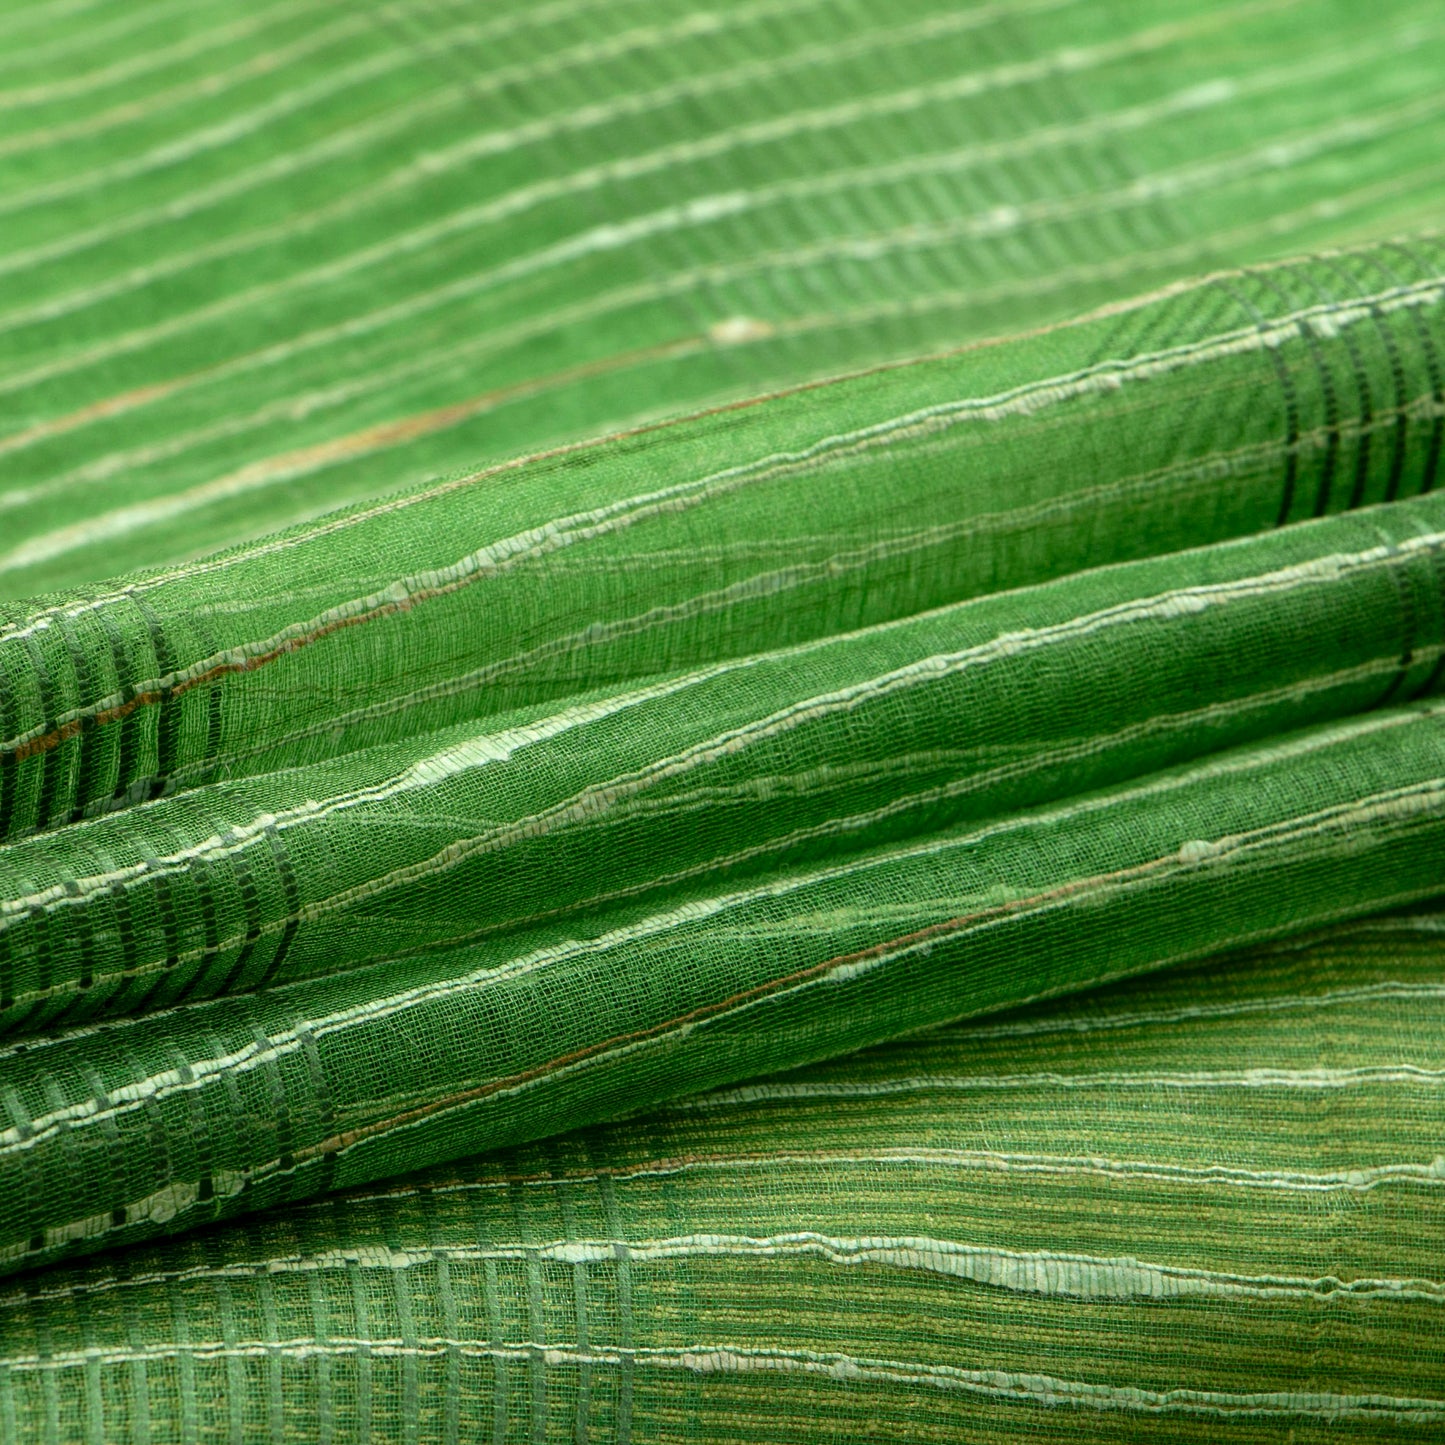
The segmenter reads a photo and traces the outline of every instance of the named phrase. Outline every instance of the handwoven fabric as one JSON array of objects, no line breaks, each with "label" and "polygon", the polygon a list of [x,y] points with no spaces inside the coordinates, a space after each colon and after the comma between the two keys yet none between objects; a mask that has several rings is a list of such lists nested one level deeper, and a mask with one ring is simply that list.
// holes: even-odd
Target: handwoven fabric
[{"label": "handwoven fabric", "polygon": [[15,1439],[654,1440],[846,1441],[865,1436],[958,1441],[1170,1439],[1243,1442],[1438,1438],[1444,1419],[1439,1248],[1445,1192],[1440,1083],[1445,1060],[1445,920],[1429,911],[1360,925],[976,1025],[955,1027],[833,1063],[683,1100],[646,1120],[575,1132],[319,1203],[12,1281],[0,1293],[0,1420]]},{"label": "handwoven fabric", "polygon": [[1445,834],[1445,18],[1424,0],[853,2],[849,0],[545,0],[539,4],[12,0],[0,17],[0,1441],[945,1440],[1431,1438],[1445,1428],[1440,1030]]}]

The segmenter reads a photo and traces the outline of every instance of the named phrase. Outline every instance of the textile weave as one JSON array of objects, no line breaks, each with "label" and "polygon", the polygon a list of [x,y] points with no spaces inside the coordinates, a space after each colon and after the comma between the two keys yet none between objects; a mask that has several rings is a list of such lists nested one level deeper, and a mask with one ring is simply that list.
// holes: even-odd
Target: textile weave
[{"label": "textile weave", "polygon": [[1445,18],[1427,0],[979,0],[538,3],[0,0],[0,1441],[693,1441],[1433,1438],[1445,1425],[1440,1125],[1445,869]]},{"label": "textile weave", "polygon": [[51,1271],[0,1291],[7,1367],[0,1374],[0,1418],[17,1438],[334,1440],[733,1439],[837,1442],[872,1433],[920,1440],[1165,1439],[1245,1442],[1438,1437],[1440,1425],[1441,1068],[1445,1063],[1440,914],[1424,911],[888,1046],[850,1059],[679,1102],[648,1120],[583,1131],[312,1205]]}]

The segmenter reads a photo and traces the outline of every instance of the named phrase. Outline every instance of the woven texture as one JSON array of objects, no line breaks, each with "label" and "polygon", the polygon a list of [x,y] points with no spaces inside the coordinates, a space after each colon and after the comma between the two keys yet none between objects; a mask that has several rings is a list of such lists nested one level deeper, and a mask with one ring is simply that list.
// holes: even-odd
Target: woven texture
[{"label": "woven texture", "polygon": [[588,1130],[286,1213],[44,1274],[0,1292],[0,1417],[15,1438],[450,1441],[560,1439],[843,1441],[855,1439],[1296,1441],[1438,1437],[1445,1415],[1441,1395],[1442,1070],[1445,1066],[1445,919],[1423,912],[973,1026],[958,1027],[828,1065],[685,1101],[644,1122]]},{"label": "woven texture", "polygon": [[[1434,0],[1244,0],[1016,0],[958,5],[938,0],[752,0],[706,10],[692,0],[550,0],[477,9],[446,0],[339,7],[324,0],[264,0],[240,16],[216,0],[54,0],[14,5],[0,15],[0,286],[0,403],[6,414],[0,586],[12,598],[199,553],[416,480],[790,383],[1032,326],[1219,267],[1437,226],[1445,172],[1438,146],[1445,36]],[[1233,326],[1279,304],[1262,282],[1223,314]],[[1352,287],[1323,270],[1314,302]],[[1336,388],[1347,415],[1359,404],[1348,369]]]},{"label": "woven texture", "polygon": [[1432,1438],[1445,1429],[1440,1135],[1445,939],[1445,19],[1428,0],[1023,0],[866,6],[846,0],[544,0],[538,4],[0,0],[0,1442],[698,1441]]},{"label": "woven texture", "polygon": [[8,609],[0,649],[9,694],[0,813],[10,835],[235,771],[271,770],[509,705],[847,630],[1085,567],[1174,550],[1433,487],[1442,441],[1445,256],[1433,242],[1404,258],[1392,248],[1208,282],[1047,334],[801,391],[443,483],[346,512],[214,558]]},{"label": "woven texture", "polygon": [[7,1023],[25,1029],[337,972],[425,947],[517,929],[686,885],[697,888],[774,866],[1068,796],[1252,738],[1432,693],[1445,655],[1445,496],[1432,496],[1361,516],[1348,515],[1213,548],[1093,571],[841,635],[449,729],[256,778],[216,784],[16,842],[0,856],[0,955]]}]

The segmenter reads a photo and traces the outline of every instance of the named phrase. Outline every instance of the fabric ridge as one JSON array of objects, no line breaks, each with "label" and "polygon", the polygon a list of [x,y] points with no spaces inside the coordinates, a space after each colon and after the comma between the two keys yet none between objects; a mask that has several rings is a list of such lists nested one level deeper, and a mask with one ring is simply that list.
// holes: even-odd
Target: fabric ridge
[{"label": "fabric ridge", "polygon": [[379,1438],[401,1434],[413,1402],[420,1433],[466,1438],[558,1420],[597,1437],[730,1433],[745,1410],[758,1439],[787,1439],[893,1419],[896,1430],[972,1441],[1027,1437],[1067,1411],[1067,1428],[1110,1441],[1147,1429],[1183,1439],[1326,1439],[1346,1428],[1429,1438],[1440,1426],[1437,1226],[1445,1174],[1440,1145],[1440,917],[1427,911],[1389,918],[884,1047],[848,1060],[684,1100],[645,1121],[594,1128],[208,1232],[11,1282],[1,1297],[7,1354],[0,1406],[18,1431],[39,1432],[46,1415],[84,1419],[88,1399],[122,1399],[154,1432],[322,1434],[360,1422]]}]

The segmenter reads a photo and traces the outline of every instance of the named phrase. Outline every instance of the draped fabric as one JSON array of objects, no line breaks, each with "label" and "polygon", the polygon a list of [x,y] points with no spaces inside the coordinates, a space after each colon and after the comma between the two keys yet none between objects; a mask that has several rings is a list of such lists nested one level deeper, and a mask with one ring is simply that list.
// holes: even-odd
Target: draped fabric
[{"label": "draped fabric", "polygon": [[958,1025],[835,1062],[693,1097],[641,1120],[579,1131],[172,1240],[9,1280],[0,1290],[7,1355],[0,1405],[18,1438],[78,1437],[103,1418],[112,1439],[717,1439],[842,1441],[856,1438],[1285,1441],[1438,1437],[1442,1426],[1439,1248],[1445,1192],[1438,1095],[1445,1048],[1442,917],[1426,911],[1330,932],[971,1025]]},{"label": "draped fabric", "polygon": [[1445,16],[1411,0],[853,5],[840,0],[361,4],[42,0],[0,8],[0,1435],[3,1441],[694,1441],[1434,1438],[1445,1426],[1445,1014],[1445,239]]}]

